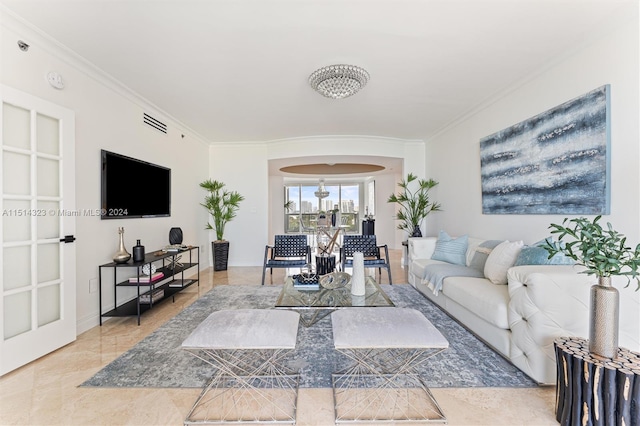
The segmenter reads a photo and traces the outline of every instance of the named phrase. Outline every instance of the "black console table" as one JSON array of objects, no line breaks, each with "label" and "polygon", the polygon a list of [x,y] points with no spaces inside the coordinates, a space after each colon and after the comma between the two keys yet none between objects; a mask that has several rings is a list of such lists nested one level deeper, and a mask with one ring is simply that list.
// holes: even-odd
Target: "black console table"
[{"label": "black console table", "polygon": [[[195,283],[199,283],[199,246],[188,246],[183,249],[168,251],[159,250],[146,255],[143,261],[137,262],[129,261],[125,263],[117,263],[113,262],[105,264],[99,266],[99,288],[100,326],[104,317],[137,316],[138,325],[140,325],[140,315],[159,303],[170,298],[175,302],[175,294]],[[113,308],[104,312],[102,290],[103,284],[107,285],[103,280],[103,272],[112,270],[113,278]],[[146,266],[151,270],[153,264],[156,269],[156,273],[162,272],[162,277],[150,282],[139,282],[145,278],[142,269]],[[118,302],[118,291],[126,288],[136,288],[136,293],[134,297],[124,302]],[[197,268],[197,278],[185,279],[185,271],[193,267]],[[124,273],[129,273],[125,280]],[[183,258],[188,256],[188,261]],[[131,268],[136,268],[133,272]],[[182,254],[182,258],[178,259]]]}]

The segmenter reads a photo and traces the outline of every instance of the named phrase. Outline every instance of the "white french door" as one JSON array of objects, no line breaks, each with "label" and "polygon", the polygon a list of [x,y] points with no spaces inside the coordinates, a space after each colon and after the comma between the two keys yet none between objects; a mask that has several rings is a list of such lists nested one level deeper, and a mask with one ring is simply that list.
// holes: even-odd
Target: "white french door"
[{"label": "white french door", "polygon": [[0,230],[0,276],[2,280],[0,287],[0,375],[7,373],[75,340],[76,328],[75,244],[73,244],[75,230],[74,153],[75,117],[72,111],[4,85],[0,89],[0,134],[2,138],[0,157],[2,171],[0,175],[2,226]]}]

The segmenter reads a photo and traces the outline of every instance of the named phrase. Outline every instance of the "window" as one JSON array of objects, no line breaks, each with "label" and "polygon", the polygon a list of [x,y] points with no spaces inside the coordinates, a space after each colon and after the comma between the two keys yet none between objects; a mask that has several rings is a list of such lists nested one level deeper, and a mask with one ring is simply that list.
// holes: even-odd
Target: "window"
[{"label": "window", "polygon": [[375,181],[370,181],[367,185],[367,200],[368,198],[367,207],[367,211],[364,213],[373,216],[375,216]]},{"label": "window", "polygon": [[289,207],[285,209],[285,233],[311,233],[315,231],[318,212],[329,212],[335,209],[339,210],[340,223],[336,223],[336,226],[345,226],[345,232],[354,233],[359,232],[359,208],[362,185],[357,183],[331,183],[324,186],[329,193],[328,197],[320,199],[313,194],[318,188],[317,184],[297,184],[285,185],[285,205]]}]

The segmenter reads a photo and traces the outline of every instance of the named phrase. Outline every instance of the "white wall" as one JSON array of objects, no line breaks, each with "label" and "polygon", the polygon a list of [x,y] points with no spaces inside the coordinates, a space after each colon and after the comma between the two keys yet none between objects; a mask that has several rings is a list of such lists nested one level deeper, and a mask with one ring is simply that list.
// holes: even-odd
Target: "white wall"
[{"label": "white wall", "polygon": [[[267,243],[269,198],[268,183],[268,164],[266,158],[267,149],[265,143],[235,143],[231,144],[218,144],[210,147],[210,173],[212,178],[224,182],[228,190],[237,191],[246,198],[241,203],[236,217],[226,225],[224,239],[230,241],[229,258],[229,265],[236,266],[257,266],[262,265],[265,245]],[[215,240],[215,233],[211,231],[211,241]]]},{"label": "white wall", "polygon": [[[100,150],[104,149],[172,168],[172,216],[165,218],[102,220],[98,217],[78,217],[76,239],[77,266],[76,271],[78,334],[99,323],[99,309],[98,292],[89,293],[89,281],[98,277],[98,265],[110,262],[117,249],[118,240],[117,227],[125,227],[125,243],[130,251],[139,238],[149,253],[168,244],[168,232],[171,227],[178,226],[183,230],[185,244],[204,245],[208,243],[207,233],[202,229],[206,219],[204,209],[199,206],[202,194],[197,184],[208,177],[208,145],[186,129],[111,82],[68,52],[62,50],[46,39],[4,16],[1,31],[2,49],[0,82],[73,110],[76,117],[76,209],[95,209],[100,207]],[[169,127],[167,136],[142,126],[143,111],[166,121]],[[52,69],[61,74],[66,84],[64,90],[52,89],[45,80],[46,73]],[[16,45],[19,38],[32,44],[28,52],[21,52]],[[112,290],[102,292],[106,303],[113,302]],[[145,183],[132,188],[144,197]],[[203,260],[207,263],[204,251]]]},{"label": "white wall", "polygon": [[[482,215],[479,150],[480,139],[592,90],[605,84],[611,84],[611,214],[604,217],[604,221],[610,221],[615,228],[626,235],[633,246],[640,241],[640,138],[638,120],[640,115],[639,98],[639,42],[638,19],[637,14],[614,32],[606,35],[526,82],[431,140],[427,144],[427,174],[440,182],[434,193],[443,206],[444,212],[433,216],[434,233],[443,228],[453,235],[467,234],[484,238],[522,240],[526,243],[532,243],[549,235],[548,227],[550,223],[561,223],[563,215]],[[623,313],[621,320],[621,332],[626,334],[626,343],[633,347],[640,348],[640,307],[638,303],[639,292],[621,288],[621,302]],[[619,288],[627,282],[615,281]]]},{"label": "white wall", "polygon": [[435,189],[446,213],[433,218],[439,227],[457,234],[469,232],[480,237],[523,239],[527,242],[534,242],[547,235],[549,223],[562,220],[563,216],[540,215],[482,215],[479,145],[480,139],[576,97],[605,84],[611,84],[611,156],[612,160],[611,179],[611,215],[606,218],[635,241],[640,237],[639,205],[640,182],[638,169],[639,149],[638,113],[638,29],[637,20],[608,37],[584,49],[488,106],[427,143],[427,168],[429,175],[442,183]]}]

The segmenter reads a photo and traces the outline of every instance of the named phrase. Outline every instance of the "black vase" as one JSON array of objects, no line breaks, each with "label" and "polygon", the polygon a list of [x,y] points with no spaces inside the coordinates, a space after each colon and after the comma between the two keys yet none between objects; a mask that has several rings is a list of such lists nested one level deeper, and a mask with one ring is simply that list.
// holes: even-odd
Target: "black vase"
[{"label": "black vase", "polygon": [[175,227],[170,229],[169,234],[169,243],[172,245],[178,244],[182,244],[183,238],[183,234],[181,228],[177,227]]},{"label": "black vase", "polygon": [[145,248],[144,246],[140,244],[140,240],[137,240],[137,244],[133,248],[133,261],[136,262],[140,262],[144,261],[145,257]]},{"label": "black vase", "polygon": [[229,241],[213,241],[212,244],[213,257],[214,265],[214,271],[222,271],[227,270],[228,261],[229,245]]},{"label": "black vase", "polygon": [[419,225],[415,225],[413,231],[411,235],[411,237],[422,237],[421,229],[420,229]]}]

